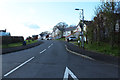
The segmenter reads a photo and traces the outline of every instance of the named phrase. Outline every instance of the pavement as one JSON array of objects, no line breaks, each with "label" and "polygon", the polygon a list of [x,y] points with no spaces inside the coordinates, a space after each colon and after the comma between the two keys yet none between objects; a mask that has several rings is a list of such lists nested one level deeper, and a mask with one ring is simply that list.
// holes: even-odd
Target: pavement
[{"label": "pavement", "polygon": [[14,47],[8,48],[3,48],[2,50],[2,54],[4,54],[14,52],[27,49],[37,46],[43,43],[42,41],[38,41],[38,42],[30,44],[23,46]]},{"label": "pavement", "polygon": [[96,52],[91,51],[84,49],[80,48],[77,46],[71,43],[66,42],[64,43],[68,46],[67,47],[70,51],[77,52],[75,53],[80,54],[88,56],[96,60],[108,63],[118,65],[120,66],[120,57],[117,57],[104,54]]},{"label": "pavement", "polygon": [[10,53],[8,54],[2,55],[2,80],[49,80],[71,80],[120,80],[118,79],[120,75],[119,73],[120,69],[119,66],[113,64],[105,63],[95,60],[90,59],[86,57],[74,54],[66,50],[66,46],[65,45],[69,46],[69,43],[61,42],[63,41],[49,40],[50,41],[45,40],[44,42],[43,40],[43,44],[28,49]]}]

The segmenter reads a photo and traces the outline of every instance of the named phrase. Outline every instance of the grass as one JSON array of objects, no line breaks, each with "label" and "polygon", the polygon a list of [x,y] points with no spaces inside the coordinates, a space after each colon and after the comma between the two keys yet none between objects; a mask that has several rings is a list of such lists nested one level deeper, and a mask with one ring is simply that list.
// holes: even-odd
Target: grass
[{"label": "grass", "polygon": [[57,39],[55,40],[60,40],[65,41],[65,38],[59,38],[61,39]]},{"label": "grass", "polygon": [[[10,44],[2,45],[2,48],[8,48],[13,47],[22,46],[23,45],[22,42],[18,42],[20,43],[14,43]],[[28,44],[31,44],[37,42],[37,40],[32,41],[31,39],[29,43],[28,40],[25,40],[28,46]]]},{"label": "grass", "polygon": [[[86,49],[91,51],[103,53],[109,55],[116,56],[120,56],[118,53],[119,51],[119,47],[115,46],[113,47],[115,48],[111,48],[111,46],[107,43],[105,43],[101,42],[99,46],[97,43],[95,43],[89,44],[91,43],[85,44],[87,43],[84,44],[85,48]],[[73,44],[78,45],[77,41],[73,41],[75,42],[69,42],[71,43],[75,43]]]},{"label": "grass", "polygon": [[22,42],[18,43],[6,44],[2,45],[2,48],[6,48],[13,47],[22,46]]},{"label": "grass", "polygon": [[2,48],[2,45],[0,43],[0,48]]},{"label": "grass", "polygon": [[32,41],[31,39],[30,42],[27,40],[26,41],[27,44],[31,44],[37,42],[37,40]]}]

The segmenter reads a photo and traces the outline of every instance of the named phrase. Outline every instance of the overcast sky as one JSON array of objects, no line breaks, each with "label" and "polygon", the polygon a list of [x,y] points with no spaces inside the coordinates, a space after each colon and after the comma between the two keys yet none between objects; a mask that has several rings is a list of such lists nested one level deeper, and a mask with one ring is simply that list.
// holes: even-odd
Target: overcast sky
[{"label": "overcast sky", "polygon": [[90,0],[82,1],[74,0],[74,3],[73,0],[69,0],[60,1],[62,0],[51,1],[43,0],[45,1],[35,0],[4,0],[2,1],[0,0],[0,29],[7,29],[7,32],[10,32],[12,36],[23,36],[25,37],[37,34],[39,34],[44,31],[52,31],[52,29],[57,23],[61,22],[65,22],[69,25],[77,25],[79,21],[79,11],[75,11],[75,7],[76,8],[84,9],[84,12],[85,20],[90,20],[95,16],[94,11],[96,6],[100,4],[100,2],[95,1],[95,0],[91,2]]}]

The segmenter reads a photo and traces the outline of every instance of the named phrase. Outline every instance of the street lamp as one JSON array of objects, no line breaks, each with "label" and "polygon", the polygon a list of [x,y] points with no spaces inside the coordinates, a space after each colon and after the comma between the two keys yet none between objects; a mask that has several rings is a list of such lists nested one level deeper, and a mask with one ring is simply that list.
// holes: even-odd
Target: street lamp
[{"label": "street lamp", "polygon": [[75,10],[79,10],[77,11],[82,10],[82,20],[84,23],[84,11],[85,10],[81,9],[76,8]]},{"label": "street lamp", "polygon": [[[82,25],[80,22],[79,25],[81,27],[81,31],[82,35],[81,33],[82,38],[82,42],[81,45],[82,43],[82,48],[84,48],[84,42],[83,38],[84,38],[83,34],[84,30],[83,32],[84,24],[84,11],[85,10],[81,9],[76,8],[75,10],[79,10],[77,11],[82,10]],[[80,15],[81,15],[81,14],[80,13]],[[80,21],[81,23],[81,20]]]}]

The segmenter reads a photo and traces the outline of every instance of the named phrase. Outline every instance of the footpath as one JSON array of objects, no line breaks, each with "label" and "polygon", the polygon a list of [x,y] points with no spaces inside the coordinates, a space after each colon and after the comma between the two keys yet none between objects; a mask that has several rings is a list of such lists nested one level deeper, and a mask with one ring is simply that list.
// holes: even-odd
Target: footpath
[{"label": "footpath", "polygon": [[38,42],[30,44],[24,46],[20,46],[16,47],[6,48],[2,49],[2,54],[4,54],[14,52],[23,50],[31,48],[39,45],[43,43],[42,41],[38,41]]},{"label": "footpath", "polygon": [[65,42],[67,49],[73,52],[74,54],[74,52],[78,54],[84,55],[92,58],[98,61],[101,61],[107,63],[114,64],[120,66],[120,57],[117,57],[104,54],[96,52],[86,50],[86,49],[79,48],[79,47],[71,43]]}]

